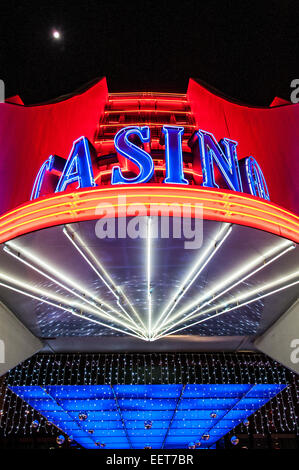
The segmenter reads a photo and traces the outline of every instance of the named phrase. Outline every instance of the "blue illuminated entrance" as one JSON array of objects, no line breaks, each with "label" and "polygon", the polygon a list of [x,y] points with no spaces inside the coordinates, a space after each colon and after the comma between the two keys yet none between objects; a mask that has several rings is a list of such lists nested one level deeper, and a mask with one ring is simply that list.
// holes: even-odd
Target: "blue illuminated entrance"
[{"label": "blue illuminated entrance", "polygon": [[[284,388],[285,384],[220,384],[212,385],[190,384],[188,385],[88,385],[34,386],[14,386],[10,388],[25,401],[77,442],[86,448],[93,449],[100,448],[99,443],[104,444],[106,449],[123,449],[151,447],[153,449],[187,448],[190,441],[200,440],[201,444],[200,448],[212,447],[217,441],[267,402]],[[83,414],[87,415],[85,420],[79,420],[79,413]],[[206,434],[210,437],[206,440],[201,437]]]}]

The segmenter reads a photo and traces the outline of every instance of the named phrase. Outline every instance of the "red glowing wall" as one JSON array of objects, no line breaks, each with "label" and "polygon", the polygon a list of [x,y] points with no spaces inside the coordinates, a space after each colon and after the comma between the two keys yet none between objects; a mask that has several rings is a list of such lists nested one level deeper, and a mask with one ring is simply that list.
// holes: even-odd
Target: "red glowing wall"
[{"label": "red glowing wall", "polygon": [[[102,79],[86,90],[56,103],[34,106],[24,106],[12,103],[0,104],[0,214],[29,200],[36,173],[42,163],[53,153],[66,158],[70,151],[73,141],[84,134],[93,143],[99,121],[104,112],[104,108],[108,98],[106,79]],[[271,201],[297,213],[299,212],[299,185],[297,181],[299,172],[298,146],[299,142],[299,104],[275,106],[267,108],[250,107],[232,102],[191,79],[188,86],[187,97],[196,121],[196,126],[213,133],[218,140],[224,137],[228,137],[239,142],[237,150],[239,159],[252,155],[257,159],[264,173],[269,189]]]},{"label": "red glowing wall", "polygon": [[100,116],[103,112],[108,93],[106,79],[104,78],[81,94],[77,94],[59,102],[35,106],[25,106],[9,103],[0,104],[0,213],[5,212],[24,202],[29,200],[35,177],[41,165],[52,153],[67,158],[74,140],[83,135],[93,141],[94,136]]},{"label": "red glowing wall", "polygon": [[299,213],[299,186],[298,182],[299,172],[299,104],[292,104],[275,107],[263,108],[245,106],[233,102],[216,94],[195,81],[190,79],[187,94],[198,127],[213,133],[217,140],[226,137],[236,140],[238,144],[237,151],[239,160],[251,154],[259,163],[265,176],[269,191],[271,201],[276,203],[296,213]]}]

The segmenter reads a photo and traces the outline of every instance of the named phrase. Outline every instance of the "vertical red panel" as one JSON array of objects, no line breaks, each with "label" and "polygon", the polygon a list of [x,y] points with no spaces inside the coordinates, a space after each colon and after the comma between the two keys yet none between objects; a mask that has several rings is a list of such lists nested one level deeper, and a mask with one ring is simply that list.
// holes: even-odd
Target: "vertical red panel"
[{"label": "vertical red panel", "polygon": [[103,112],[108,95],[106,79],[104,78],[82,93],[56,103],[34,106],[21,106],[10,103],[0,104],[0,212],[2,213],[24,202],[29,199],[35,176],[42,162],[52,153],[67,158],[74,140],[83,135],[93,141],[97,124]]},{"label": "vertical red panel", "polygon": [[266,108],[250,107],[232,102],[218,95],[191,79],[189,83],[187,95],[198,127],[213,133],[218,140],[224,137],[228,137],[239,142],[237,150],[239,159],[251,155],[257,159],[264,173],[269,190],[271,201],[287,208],[297,213],[299,212],[299,186],[298,182],[299,166],[298,150],[299,146],[299,104],[295,104],[283,106]]}]

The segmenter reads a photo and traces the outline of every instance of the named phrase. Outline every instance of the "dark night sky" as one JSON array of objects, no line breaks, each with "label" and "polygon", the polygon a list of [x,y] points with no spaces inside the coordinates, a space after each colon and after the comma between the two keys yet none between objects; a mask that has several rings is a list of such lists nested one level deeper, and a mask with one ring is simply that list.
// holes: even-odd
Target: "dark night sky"
[{"label": "dark night sky", "polygon": [[[189,77],[200,78],[228,95],[247,103],[259,105],[268,105],[276,94],[289,100],[291,79],[299,78],[299,2],[286,0],[250,2],[242,1],[182,1],[178,4],[171,0],[112,1],[91,0],[50,2],[12,1],[1,1],[0,12],[0,53],[1,69],[0,76],[6,83],[6,97],[18,93],[26,104],[41,102],[72,91],[96,77],[107,76],[109,91],[132,91],[141,90],[185,92]],[[62,41],[54,41],[50,34],[53,26],[62,31],[63,37]]]}]

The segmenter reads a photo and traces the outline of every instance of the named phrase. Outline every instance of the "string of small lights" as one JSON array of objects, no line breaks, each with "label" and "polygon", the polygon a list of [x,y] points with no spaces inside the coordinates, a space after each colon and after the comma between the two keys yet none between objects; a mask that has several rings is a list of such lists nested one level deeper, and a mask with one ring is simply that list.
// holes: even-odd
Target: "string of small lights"
[{"label": "string of small lights", "polygon": [[[159,398],[148,394],[147,387],[153,385],[168,386],[192,386],[194,391],[201,390],[201,397],[207,399],[213,396],[216,409],[209,412],[210,423],[203,434],[185,445],[190,448],[202,447],[211,440],[220,421],[228,414],[238,410],[238,402],[247,403],[246,418],[232,429],[227,429],[226,439],[234,446],[239,444],[239,435],[245,434],[249,436],[258,435],[264,437],[284,433],[299,435],[298,416],[299,379],[297,375],[276,362],[261,354],[251,353],[182,353],[170,354],[166,353],[133,354],[37,354],[16,367],[0,379],[0,438],[43,435],[54,436],[58,446],[72,444],[74,439],[63,430],[63,423],[58,424],[54,414],[65,405],[53,391],[62,390],[64,394],[64,399],[71,399],[79,406],[77,414],[78,427],[94,445],[100,448],[105,446],[103,440],[97,439],[95,430],[88,427],[88,423],[92,421],[93,402],[109,400],[105,387],[126,386],[126,397],[133,406],[140,386],[145,386],[143,398],[148,400],[149,419],[146,419],[146,411],[141,409],[138,416],[131,419],[134,423],[133,440],[140,432],[137,427],[144,415],[144,429],[151,430],[156,427],[150,412],[153,405],[165,401],[165,396]],[[31,405],[23,398],[12,390],[30,388],[31,399],[41,393],[54,402],[56,407],[52,412],[54,423]],[[233,405],[220,415],[218,409],[223,397],[217,395],[217,386],[229,385],[225,397],[233,401]],[[281,386],[278,393],[265,403],[267,388],[274,384]],[[102,396],[88,396],[88,390],[94,386],[104,386]],[[80,392],[86,393],[86,406],[89,411],[80,408]],[[260,394],[251,400],[247,400],[256,385],[260,386]],[[245,387],[237,402],[234,385]],[[122,397],[113,387],[114,395],[111,400],[121,401]],[[189,427],[188,417],[182,419],[182,429]],[[107,417],[113,419],[113,411],[106,409]],[[191,417],[193,411],[192,407],[185,409]],[[151,440],[147,439],[146,448],[151,448]],[[64,410],[73,420],[73,412]],[[259,397],[261,405],[253,404]],[[172,411],[172,423],[177,415]],[[122,417],[122,429],[126,420]],[[186,399],[180,390],[181,398]]]}]

